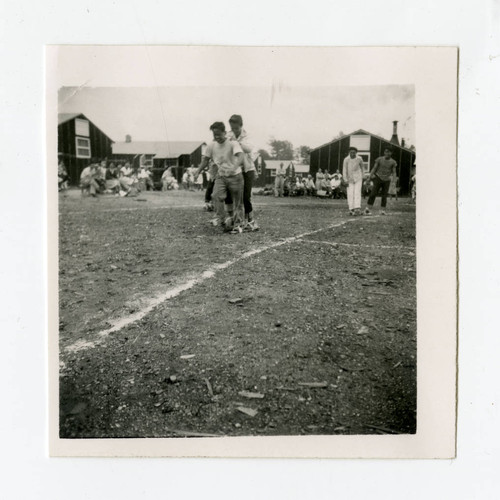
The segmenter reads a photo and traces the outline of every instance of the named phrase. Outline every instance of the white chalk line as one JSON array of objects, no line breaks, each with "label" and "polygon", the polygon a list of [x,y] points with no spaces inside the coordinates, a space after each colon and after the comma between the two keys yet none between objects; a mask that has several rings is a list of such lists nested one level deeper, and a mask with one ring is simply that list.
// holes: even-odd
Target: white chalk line
[{"label": "white chalk line", "polygon": [[341,246],[361,248],[386,249],[403,249],[414,250],[417,248],[414,246],[409,246],[387,245],[369,245],[352,243],[334,242],[325,241],[317,240],[303,240],[302,238],[301,243],[311,243],[328,245],[336,247]]},{"label": "white chalk line", "polygon": [[71,352],[77,352],[89,348],[93,348],[102,343],[107,336],[124,328],[142,319],[156,307],[166,301],[171,299],[201,283],[208,279],[213,278],[217,272],[228,268],[238,262],[268,250],[282,246],[300,240],[304,237],[324,231],[335,228],[360,219],[349,219],[329,226],[284,239],[277,242],[253,249],[246,252],[235,259],[230,260],[220,264],[213,265],[196,278],[191,278],[177,286],[169,289],[165,292],[151,298],[143,308],[137,312],[127,316],[107,321],[113,326],[97,333],[97,339],[92,341],[86,340],[79,340],[66,347],[64,351]]}]

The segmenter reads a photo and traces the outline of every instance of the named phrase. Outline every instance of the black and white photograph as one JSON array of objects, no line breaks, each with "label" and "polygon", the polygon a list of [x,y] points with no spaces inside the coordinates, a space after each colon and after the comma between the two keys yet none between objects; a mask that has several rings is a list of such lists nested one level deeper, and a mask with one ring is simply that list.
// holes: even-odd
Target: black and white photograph
[{"label": "black and white photograph", "polygon": [[3,3],[0,86],[2,125],[0,258],[2,356],[1,371],[2,476],[0,499],[92,500],[182,498],[253,499],[497,499],[499,484],[498,305],[498,139],[500,132],[500,1],[490,0],[468,3],[377,0],[373,2],[203,2],[23,0]]},{"label": "black and white photograph", "polygon": [[[57,86],[51,133],[57,138],[57,153],[50,156],[57,164],[57,352],[57,431],[59,440],[83,440],[137,438],[202,438],[344,436],[415,436],[419,427],[418,411],[417,286],[417,168],[418,160],[416,83],[334,84],[317,76],[312,85],[288,82],[272,74],[273,68],[251,59],[245,69],[266,75],[257,84],[242,71],[237,84],[224,78],[238,52],[236,48],[200,48],[202,55],[194,61],[176,60],[176,51],[168,50],[153,62],[152,48],[133,53],[150,73],[151,85],[93,85],[94,73],[110,74],[122,64],[128,49],[95,48],[98,66],[91,48],[58,47],[57,64],[70,67],[78,54],[77,74],[84,84]],[[158,63],[167,71],[190,72],[190,84],[155,84]],[[300,53],[294,62],[293,51],[277,54],[270,49],[268,55],[300,68]]]}]

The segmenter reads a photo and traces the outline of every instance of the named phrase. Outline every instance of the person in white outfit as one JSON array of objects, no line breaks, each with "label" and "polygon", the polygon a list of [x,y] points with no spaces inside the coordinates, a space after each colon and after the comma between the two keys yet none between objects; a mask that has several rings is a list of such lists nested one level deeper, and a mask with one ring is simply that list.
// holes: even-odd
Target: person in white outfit
[{"label": "person in white outfit", "polygon": [[363,179],[363,161],[357,154],[357,148],[352,146],[349,150],[349,155],[344,159],[343,166],[343,175],[344,181],[348,183],[347,190],[347,196],[349,211],[349,215],[360,215],[361,203],[361,191]]}]

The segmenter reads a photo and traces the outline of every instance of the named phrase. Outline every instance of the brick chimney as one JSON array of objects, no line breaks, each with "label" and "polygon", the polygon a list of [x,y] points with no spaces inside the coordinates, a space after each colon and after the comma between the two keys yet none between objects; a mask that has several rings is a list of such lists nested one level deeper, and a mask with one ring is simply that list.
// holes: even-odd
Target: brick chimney
[{"label": "brick chimney", "polygon": [[131,143],[132,141],[131,135],[128,135],[128,133],[125,137],[125,142],[127,143]]},{"label": "brick chimney", "polygon": [[397,134],[397,127],[398,121],[393,121],[393,134],[390,141],[393,144],[399,146],[399,140]]}]

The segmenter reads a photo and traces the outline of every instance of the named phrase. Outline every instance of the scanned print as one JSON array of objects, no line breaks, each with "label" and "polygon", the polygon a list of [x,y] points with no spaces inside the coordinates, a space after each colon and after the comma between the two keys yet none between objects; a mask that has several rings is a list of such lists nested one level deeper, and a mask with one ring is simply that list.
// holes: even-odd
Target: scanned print
[{"label": "scanned print", "polygon": [[[455,208],[456,49],[365,49],[190,47],[65,47],[48,47],[47,135],[53,246],[50,250],[51,289],[51,443],[53,455],[448,457],[454,455],[456,267]],[[442,227],[428,216],[436,186],[442,184],[448,225]],[[425,78],[434,60],[443,62],[443,78],[431,88]],[[445,158],[428,154],[438,133]],[[452,244],[436,245],[443,227],[451,231]],[[134,74],[123,76],[122,58],[127,58]],[[431,347],[438,336],[441,350]]]}]

